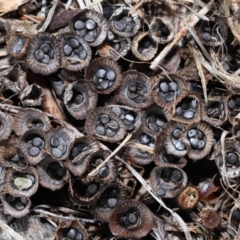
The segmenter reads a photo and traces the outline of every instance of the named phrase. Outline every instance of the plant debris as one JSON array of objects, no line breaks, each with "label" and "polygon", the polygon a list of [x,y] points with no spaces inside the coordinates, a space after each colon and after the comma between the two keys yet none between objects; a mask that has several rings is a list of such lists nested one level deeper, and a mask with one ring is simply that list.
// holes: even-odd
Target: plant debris
[{"label": "plant debris", "polygon": [[0,224],[0,238],[5,240],[64,239],[74,240],[155,239],[237,239],[240,234],[240,206],[238,181],[240,176],[240,129],[239,125],[240,107],[240,32],[239,17],[240,2],[231,0],[123,0],[119,1],[103,0],[16,0],[0,1]]}]

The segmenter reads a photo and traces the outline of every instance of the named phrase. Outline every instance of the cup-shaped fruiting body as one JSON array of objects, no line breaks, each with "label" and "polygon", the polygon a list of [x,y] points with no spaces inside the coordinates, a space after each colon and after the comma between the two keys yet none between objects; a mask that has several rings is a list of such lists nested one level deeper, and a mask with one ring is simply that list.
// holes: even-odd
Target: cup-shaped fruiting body
[{"label": "cup-shaped fruiting body", "polygon": [[[179,102],[174,106],[168,110],[171,120],[187,124],[190,124],[198,122],[201,120],[202,112],[201,104],[200,100],[197,96],[193,95],[189,95],[185,97]],[[175,113],[174,111],[175,108]]]},{"label": "cup-shaped fruiting body", "polygon": [[[233,142],[225,142],[224,151],[225,149],[224,156],[220,151],[216,156],[215,161],[217,166],[219,169],[221,175],[222,175],[224,171],[224,175],[225,174],[227,178],[236,178],[240,176],[240,148],[238,144]],[[217,147],[220,147],[221,149],[221,145]]]},{"label": "cup-shaped fruiting body", "polygon": [[91,178],[80,179],[82,178],[73,179],[71,178],[69,182],[69,192],[73,202],[76,204],[86,206],[95,203],[101,193],[103,189],[103,187],[102,183],[100,183],[98,178],[90,177]]},{"label": "cup-shaped fruiting body", "polygon": [[235,141],[239,142],[240,140],[240,125],[235,125],[237,126],[234,126],[232,130],[234,138],[235,138]]},{"label": "cup-shaped fruiting body", "polygon": [[108,94],[114,91],[118,87],[120,86],[122,80],[121,69],[117,62],[112,59],[106,58],[97,58],[92,61],[86,69],[85,74],[85,78],[93,89],[100,94]]},{"label": "cup-shaped fruiting body", "polygon": [[26,54],[27,53],[27,49],[30,43],[30,36],[29,36],[25,34],[19,33],[15,33],[11,35],[7,42],[7,47],[9,54],[13,57],[18,59],[22,59]]},{"label": "cup-shaped fruiting body", "polygon": [[92,154],[100,150],[100,148],[98,142],[92,138],[84,137],[80,137],[82,138],[75,138],[75,140],[70,144],[68,157],[64,163],[64,164],[71,173],[75,176],[81,177],[86,171],[88,167],[89,161],[91,157]]},{"label": "cup-shaped fruiting body", "polygon": [[166,164],[171,165],[178,166],[176,167],[183,168],[187,163],[187,162],[186,158],[182,157],[178,157],[170,153],[167,153],[167,152],[164,146],[164,133],[162,133],[157,137],[155,150],[154,155],[154,160],[155,164],[161,166]]},{"label": "cup-shaped fruiting body", "polygon": [[29,46],[26,58],[26,62],[28,66],[33,72],[38,73],[43,75],[47,75],[51,74],[55,72],[59,69],[60,65],[60,51],[59,44],[57,40],[52,34],[46,33],[38,33],[31,39],[30,46]]},{"label": "cup-shaped fruiting body", "polygon": [[202,102],[202,120],[207,123],[217,127],[222,125],[228,120],[229,112],[227,101],[224,97],[220,97],[216,96],[218,97],[208,98],[208,99],[207,103]]},{"label": "cup-shaped fruiting body", "polygon": [[230,94],[227,99],[227,101],[229,112],[228,118],[229,118],[230,123],[234,123],[233,122],[234,117],[235,117],[239,114],[240,110],[240,95],[238,94]]},{"label": "cup-shaped fruiting body", "polygon": [[5,176],[6,170],[1,164],[0,162],[0,197],[5,191]]},{"label": "cup-shaped fruiting body", "polygon": [[176,75],[172,74],[167,74],[169,75],[158,75],[153,79],[154,85],[152,92],[153,98],[156,104],[164,108],[168,108],[174,106],[184,97],[188,94],[189,89],[189,85],[185,83],[183,79],[180,77]]},{"label": "cup-shaped fruiting body", "polygon": [[36,84],[32,84],[32,85],[27,86],[21,93],[19,97],[21,102],[24,106],[33,107],[37,106],[41,106],[44,93],[44,91],[40,86]]},{"label": "cup-shaped fruiting body", "polygon": [[95,109],[93,109],[95,110],[88,113],[87,119],[85,123],[85,129],[86,133],[90,136],[95,136],[97,139],[110,142],[117,142],[123,139],[124,136],[126,131],[124,124],[120,118],[109,108],[104,108],[100,107]]},{"label": "cup-shaped fruiting body", "polygon": [[20,149],[24,157],[29,164],[34,165],[41,161],[45,156],[44,152],[46,148],[47,144],[47,137],[46,133],[41,130],[35,129],[30,129],[32,130],[27,130],[22,136],[20,140]]},{"label": "cup-shaped fruiting body", "polygon": [[142,203],[138,201],[132,200],[126,200],[117,206],[110,215],[109,222],[110,231],[111,231],[113,235],[120,237],[127,238],[141,238],[147,235],[150,231],[153,225],[153,219],[152,212]]},{"label": "cup-shaped fruiting body", "polygon": [[127,132],[134,132],[138,130],[142,123],[141,116],[142,118],[142,113],[138,110],[126,106],[118,105],[111,105],[113,106],[109,106],[112,110],[123,122],[125,126]]},{"label": "cup-shaped fruiting body", "polygon": [[38,175],[36,169],[33,167],[28,167],[27,169],[21,172],[16,171],[12,169],[8,169],[6,172],[4,182],[5,180],[5,188],[6,192],[13,196],[17,197],[21,196],[28,197],[32,196],[37,191],[39,184]]},{"label": "cup-shaped fruiting body", "polygon": [[131,141],[129,143],[128,153],[134,163],[141,165],[145,165],[150,163],[153,161],[154,157],[154,150],[156,142],[156,136],[148,134],[141,129],[139,129],[133,136]]},{"label": "cup-shaped fruiting body", "polygon": [[19,111],[16,115],[14,119],[14,124],[13,128],[15,133],[19,136],[23,135],[26,131],[32,129],[36,129],[41,130],[45,132],[49,131],[51,127],[50,121],[46,114],[44,113],[40,110],[36,109],[32,109],[28,108],[29,109],[23,109]]},{"label": "cup-shaped fruiting body", "polygon": [[39,0],[35,1],[30,1],[27,5],[27,9],[25,10],[29,13],[35,12],[36,11],[40,9],[42,5],[42,2]]},{"label": "cup-shaped fruiting body", "polygon": [[133,38],[132,42],[132,46],[131,48],[132,52],[135,56],[137,58],[142,61],[148,61],[152,59],[155,55],[157,53],[158,47],[157,43],[150,37],[148,32],[140,32]]},{"label": "cup-shaped fruiting body", "polygon": [[98,96],[98,94],[90,88],[85,83],[81,81],[78,81],[67,85],[65,89],[64,96],[63,95],[64,104],[68,112],[75,118],[79,120],[84,119],[86,118],[87,112],[95,108],[97,104]]},{"label": "cup-shaped fruiting body", "polygon": [[27,73],[25,69],[19,64],[14,64],[14,65],[9,67],[1,72],[0,76],[1,84],[4,88],[13,92],[17,94],[20,94],[28,85],[28,83],[26,79],[26,75]]},{"label": "cup-shaped fruiting body", "polygon": [[[118,173],[118,171],[116,161],[114,158],[110,158],[96,173],[95,176],[96,176],[100,179],[98,180],[106,184],[110,183],[116,180]],[[110,152],[108,151],[104,151],[100,150],[100,151],[94,153],[90,156],[89,163],[88,167],[87,172],[90,173],[96,169],[110,154]]]},{"label": "cup-shaped fruiting body", "polygon": [[30,199],[26,197],[15,197],[7,193],[2,196],[1,197],[1,201],[3,205],[3,210],[4,214],[7,214],[15,218],[19,218],[23,217],[28,214],[30,209],[31,203]]},{"label": "cup-shaped fruiting body", "polygon": [[68,156],[69,152],[69,147],[71,143],[72,143],[75,137],[73,130],[70,129],[66,127],[57,127],[59,128],[52,129],[48,134],[48,144],[47,149],[48,153],[52,156],[53,159],[58,160],[58,161],[63,160]]},{"label": "cup-shaped fruiting body", "polygon": [[106,38],[107,36],[108,31],[108,27],[106,19],[101,14],[96,11],[89,9],[84,9],[74,16],[71,21],[70,26],[71,31],[82,37],[88,44],[89,45],[95,47],[101,45]]},{"label": "cup-shaped fruiting body", "polygon": [[175,166],[170,165],[166,164],[164,167],[164,165],[155,167],[151,172],[150,179],[150,184],[152,188],[156,194],[157,195],[164,198],[173,198],[179,194],[186,187],[187,183],[187,176],[185,172],[181,169]]},{"label": "cup-shaped fruiting body", "polygon": [[127,54],[131,48],[131,39],[129,38],[124,38],[118,37],[120,38],[115,38],[112,40],[108,42],[104,43],[100,46],[98,48],[98,52],[101,57],[107,57],[112,59],[116,61],[123,57],[127,55]]},{"label": "cup-shaped fruiting body", "polygon": [[12,116],[1,111],[0,112],[0,142],[4,140],[8,139],[13,128],[14,123],[13,118]]},{"label": "cup-shaped fruiting body", "polygon": [[209,230],[212,230],[218,227],[221,223],[221,218],[219,214],[216,211],[209,209],[204,211],[200,213],[201,217],[201,222],[204,227]]},{"label": "cup-shaped fruiting body", "polygon": [[173,25],[169,19],[158,17],[153,17],[149,25],[149,34],[154,41],[159,44],[165,44],[169,42],[173,39],[174,35],[174,29]]},{"label": "cup-shaped fruiting body", "polygon": [[186,146],[183,142],[181,138],[182,138],[183,132],[186,128],[186,125],[179,123],[170,121],[166,126],[164,129],[164,145],[168,154],[171,154],[177,157],[182,157],[186,155],[188,151]]},{"label": "cup-shaped fruiting body", "polygon": [[140,29],[141,25],[140,19],[137,13],[135,11],[133,14],[129,14],[129,11],[130,9],[126,7],[119,7],[114,13],[109,21],[109,29],[116,34],[123,37],[130,37],[135,36],[139,29]]},{"label": "cup-shaped fruiting body", "polygon": [[21,151],[17,145],[19,144],[18,140],[15,144],[11,145],[12,144],[11,142],[7,142],[7,143],[0,147],[0,164],[5,167],[11,167],[16,170],[19,171],[25,170],[27,168],[28,164],[23,155]]},{"label": "cup-shaped fruiting body", "polygon": [[206,124],[201,122],[198,123],[192,124],[184,131],[184,133],[182,139],[184,144],[187,146],[188,150],[188,157],[193,160],[199,160],[205,157],[211,150],[214,142],[214,138],[212,129]]},{"label": "cup-shaped fruiting body", "polygon": [[74,33],[64,33],[58,38],[60,38],[59,42],[61,54],[62,67],[72,71],[77,71],[83,69],[88,66],[90,62],[92,57],[92,53],[91,49],[87,43],[78,35]]},{"label": "cup-shaped fruiting body", "polygon": [[59,226],[56,231],[56,240],[68,239],[73,240],[87,240],[88,238],[88,234],[86,230],[79,220],[72,220],[70,221],[69,221],[65,224],[63,226]]},{"label": "cup-shaped fruiting body", "polygon": [[159,133],[163,131],[164,127],[170,120],[168,114],[166,110],[160,107],[155,104],[154,104],[145,109],[145,110],[143,114],[142,123],[143,124],[142,127],[145,131],[153,135],[159,135]]},{"label": "cup-shaped fruiting body", "polygon": [[100,194],[98,199],[96,203],[91,207],[91,210],[94,216],[97,220],[102,221],[108,222],[109,221],[109,217],[113,210],[123,201],[127,198],[127,193],[123,186],[118,182],[114,183],[112,183],[107,185],[104,191]]},{"label": "cup-shaped fruiting body", "polygon": [[210,198],[211,200],[211,196],[220,189],[220,187],[214,184],[216,184],[215,182],[218,177],[217,175],[216,177],[212,179],[213,178],[208,178],[198,184],[197,188],[199,196],[199,199],[204,201]]},{"label": "cup-shaped fruiting body", "polygon": [[130,70],[124,73],[123,74],[122,79],[122,83],[117,93],[117,99],[121,102],[132,108],[143,109],[149,106],[153,103],[153,100],[151,95],[152,87],[152,82],[149,77],[146,76],[146,75],[135,70]]},{"label": "cup-shaped fruiting body", "polygon": [[179,206],[180,207],[185,210],[190,210],[197,206],[199,200],[199,196],[198,189],[194,187],[190,186],[188,186],[181,192],[177,198],[177,202]]},{"label": "cup-shaped fruiting body", "polygon": [[201,42],[205,45],[214,47],[222,45],[226,40],[228,36],[228,28],[226,24],[222,21],[219,19],[214,20],[216,21],[209,21],[203,20],[199,21],[195,28],[196,33]]},{"label": "cup-shaped fruiting body", "polygon": [[65,166],[61,162],[51,159],[51,157],[46,157],[45,159],[38,164],[36,168],[39,178],[39,183],[44,187],[52,190],[53,191],[60,189],[61,189],[68,180],[70,178],[70,174],[67,170]]},{"label": "cup-shaped fruiting body", "polygon": [[6,41],[9,36],[11,29],[11,27],[9,23],[6,19],[2,18],[0,18],[0,44]]}]

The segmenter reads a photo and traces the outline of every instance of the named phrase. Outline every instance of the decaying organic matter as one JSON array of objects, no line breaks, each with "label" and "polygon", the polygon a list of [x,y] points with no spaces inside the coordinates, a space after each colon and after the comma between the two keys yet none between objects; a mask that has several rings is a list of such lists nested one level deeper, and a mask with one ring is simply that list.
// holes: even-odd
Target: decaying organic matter
[{"label": "decaying organic matter", "polygon": [[116,0],[51,0],[0,1],[0,202],[0,239],[39,240],[55,239],[59,240],[168,239],[239,239],[240,208],[239,191],[240,163],[240,29],[240,2],[232,0]]}]

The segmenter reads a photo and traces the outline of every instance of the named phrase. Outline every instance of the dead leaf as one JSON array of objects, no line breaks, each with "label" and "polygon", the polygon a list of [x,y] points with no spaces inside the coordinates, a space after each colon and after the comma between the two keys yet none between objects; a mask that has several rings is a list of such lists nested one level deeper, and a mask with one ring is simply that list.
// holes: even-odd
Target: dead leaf
[{"label": "dead leaf", "polygon": [[5,13],[13,11],[18,9],[19,7],[20,6],[30,1],[28,0],[6,0],[8,1],[4,0],[0,0],[0,12],[4,12]]}]

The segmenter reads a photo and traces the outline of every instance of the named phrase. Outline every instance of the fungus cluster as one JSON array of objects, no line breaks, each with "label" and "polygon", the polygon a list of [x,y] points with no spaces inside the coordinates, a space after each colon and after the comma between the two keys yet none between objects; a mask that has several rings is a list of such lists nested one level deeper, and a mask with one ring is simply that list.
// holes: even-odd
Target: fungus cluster
[{"label": "fungus cluster", "polygon": [[[238,57],[228,59],[227,52],[237,52],[238,42],[234,42],[235,46],[230,46],[233,37],[221,14],[216,14],[217,5],[197,22],[191,29],[198,41],[188,34],[173,48],[156,69],[150,66],[175,39],[183,26],[178,15],[187,13],[165,2],[145,1],[128,5],[126,0],[116,4],[103,0],[99,12],[91,8],[68,10],[63,10],[60,3],[53,15],[50,25],[33,33],[27,31],[17,32],[8,18],[0,18],[0,46],[6,46],[10,60],[4,66],[0,66],[0,197],[4,214],[16,218],[28,217],[31,211],[36,215],[39,205],[48,208],[55,230],[55,239],[85,240],[90,239],[153,239],[154,229],[160,224],[165,235],[170,234],[169,225],[164,226],[164,222],[174,225],[169,212],[163,209],[157,210],[159,203],[156,199],[162,199],[168,208],[174,208],[186,223],[197,222],[213,239],[220,230],[226,227],[224,216],[229,213],[233,205],[221,188],[220,183],[235,187],[240,174],[240,129],[238,124],[240,108],[239,88],[223,84],[226,77],[238,71]],[[209,58],[213,55],[217,57],[216,61],[226,73],[221,77],[211,71]],[[37,13],[41,8],[40,1],[32,1],[21,7],[28,13]],[[238,204],[231,210],[233,224],[240,221]],[[206,65],[202,66],[194,51],[206,54]],[[217,200],[227,204],[221,215],[220,204],[214,205]],[[196,240],[202,230],[193,230]],[[142,181],[148,186],[147,190],[141,185]],[[232,195],[236,198],[238,188]],[[134,174],[129,165],[139,174]]]}]

